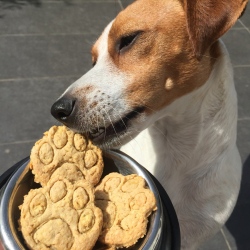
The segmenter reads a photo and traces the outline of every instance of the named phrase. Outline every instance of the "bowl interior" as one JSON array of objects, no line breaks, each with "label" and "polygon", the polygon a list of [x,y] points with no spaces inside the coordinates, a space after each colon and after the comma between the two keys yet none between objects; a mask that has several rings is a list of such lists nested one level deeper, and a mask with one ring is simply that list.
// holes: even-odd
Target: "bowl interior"
[{"label": "bowl interior", "polygon": [[[158,192],[147,173],[133,162],[116,152],[104,152],[104,168],[103,177],[109,173],[114,172],[118,172],[124,175],[134,174],[138,174],[144,177],[149,187],[154,193],[156,197],[157,201],[157,210],[150,215],[148,224],[147,235],[138,241],[137,244],[127,249],[132,250],[142,250],[149,249],[148,247],[149,243],[151,247],[153,244],[154,246],[158,245],[162,224],[162,211],[161,204]],[[34,177],[27,165],[30,162],[28,161],[21,166],[23,170],[15,182],[14,186],[9,199],[8,206],[8,215],[10,231],[12,232],[12,235],[17,244],[21,249],[25,248],[25,243],[21,233],[18,229],[19,227],[20,210],[19,207],[23,202],[23,197],[28,193],[30,189],[35,189],[40,187],[40,185],[34,182]],[[11,178],[8,184],[10,186],[12,178]]]}]

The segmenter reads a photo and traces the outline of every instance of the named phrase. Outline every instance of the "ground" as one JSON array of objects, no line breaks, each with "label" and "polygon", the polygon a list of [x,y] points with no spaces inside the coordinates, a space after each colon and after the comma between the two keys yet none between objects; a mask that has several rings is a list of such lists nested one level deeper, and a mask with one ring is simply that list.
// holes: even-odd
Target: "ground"
[{"label": "ground", "polygon": [[[132,1],[124,0],[0,0],[0,132],[0,175],[15,163],[29,155],[34,142],[42,136],[43,132],[53,125],[58,124],[50,114],[50,108],[53,103],[66,88],[71,83],[85,73],[91,66],[90,48],[108,22],[112,20],[122,8],[126,7]],[[238,95],[239,108],[238,129],[238,144],[243,164],[243,175],[242,186],[236,208],[227,223],[219,233],[202,246],[199,250],[245,250],[250,249],[250,168],[250,8],[249,6],[244,15],[229,32],[222,37],[230,53],[235,74],[235,82]]]}]

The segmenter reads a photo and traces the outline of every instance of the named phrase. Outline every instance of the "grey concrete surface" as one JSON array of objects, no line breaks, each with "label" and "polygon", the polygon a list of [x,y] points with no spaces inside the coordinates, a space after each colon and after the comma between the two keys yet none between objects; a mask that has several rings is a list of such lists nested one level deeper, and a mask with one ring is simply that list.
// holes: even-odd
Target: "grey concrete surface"
[{"label": "grey concrete surface", "polygon": [[[68,85],[86,72],[91,66],[90,47],[108,22],[114,18],[120,10],[133,1],[129,0],[20,0],[0,0],[0,144],[0,175],[15,163],[30,154],[31,148],[36,140],[51,126],[57,123],[50,114],[50,107]],[[237,205],[232,215],[220,232],[202,246],[199,250],[245,250],[250,249],[250,8],[248,8],[243,16],[230,31],[222,37],[230,53],[235,73],[235,82],[238,95],[239,108],[238,129],[238,144],[243,163],[243,172],[242,185]]]}]

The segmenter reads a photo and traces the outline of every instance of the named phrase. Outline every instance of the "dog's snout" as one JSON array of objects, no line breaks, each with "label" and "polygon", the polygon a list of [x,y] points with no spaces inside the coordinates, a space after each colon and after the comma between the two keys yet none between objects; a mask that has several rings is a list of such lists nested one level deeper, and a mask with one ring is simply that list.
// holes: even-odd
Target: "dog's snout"
[{"label": "dog's snout", "polygon": [[75,103],[75,100],[69,98],[63,97],[59,99],[52,105],[51,109],[51,113],[55,118],[61,122],[65,123],[69,118],[73,111]]}]

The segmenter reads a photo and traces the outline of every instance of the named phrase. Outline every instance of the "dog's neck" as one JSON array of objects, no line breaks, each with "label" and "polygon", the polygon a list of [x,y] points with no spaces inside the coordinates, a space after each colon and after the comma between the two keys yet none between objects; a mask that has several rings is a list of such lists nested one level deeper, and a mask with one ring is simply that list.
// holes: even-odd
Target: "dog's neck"
[{"label": "dog's neck", "polygon": [[[231,141],[236,139],[236,131],[235,116],[237,116],[237,101],[234,92],[233,79],[230,62],[226,50],[222,44],[222,54],[215,64],[210,76],[206,83],[198,89],[178,99],[158,113],[159,119],[151,126],[142,132],[133,140],[124,146],[122,150],[126,152],[149,170],[163,183],[167,183],[166,180],[172,174],[193,172],[198,175],[206,174],[209,169],[209,165],[214,163],[214,161],[220,161],[223,156],[223,150],[236,143]],[[234,135],[228,137],[227,134]],[[170,170],[175,168],[175,172]],[[164,162],[165,167],[161,166]]]}]

